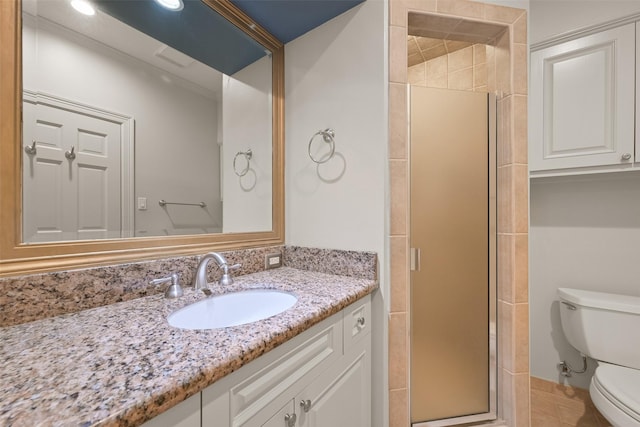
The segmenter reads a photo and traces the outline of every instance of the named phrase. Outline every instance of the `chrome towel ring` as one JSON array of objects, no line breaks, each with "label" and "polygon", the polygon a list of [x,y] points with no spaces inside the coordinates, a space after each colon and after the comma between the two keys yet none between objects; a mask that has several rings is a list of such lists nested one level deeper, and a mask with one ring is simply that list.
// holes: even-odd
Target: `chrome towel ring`
[{"label": "chrome towel ring", "polygon": [[[328,129],[321,130],[315,133],[310,140],[308,146],[308,154],[312,161],[318,164],[322,164],[327,162],[334,156],[335,152],[335,131],[330,128],[326,128]],[[316,159],[312,154],[312,147],[314,140],[318,135],[321,135],[324,142],[330,145],[330,151],[326,158]]]},{"label": "chrome towel ring", "polygon": [[[247,174],[250,169],[250,160],[252,157],[252,150],[248,149],[247,151],[243,152],[237,152],[235,156],[234,155],[233,166],[234,172],[237,176],[241,177]],[[237,160],[239,156],[244,156],[246,163],[245,167],[238,171]]]}]

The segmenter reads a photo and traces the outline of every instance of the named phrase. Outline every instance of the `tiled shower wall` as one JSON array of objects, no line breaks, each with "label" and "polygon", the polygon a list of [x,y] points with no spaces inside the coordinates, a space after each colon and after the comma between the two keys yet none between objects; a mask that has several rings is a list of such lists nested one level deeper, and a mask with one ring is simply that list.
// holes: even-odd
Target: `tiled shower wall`
[{"label": "tiled shower wall", "polygon": [[390,247],[391,255],[391,311],[389,319],[389,410],[391,427],[406,427],[410,425],[409,412],[409,328],[408,195],[409,182],[408,159],[408,114],[406,85],[409,81],[407,62],[407,40],[408,12],[412,12],[507,25],[509,30],[492,48],[486,51],[487,91],[496,93],[498,98],[498,169],[497,173],[498,223],[498,358],[498,416],[510,426],[526,427],[530,425],[529,402],[528,269],[527,98],[527,32],[525,11],[516,9],[464,0],[390,0],[389,57],[389,149],[391,200]]},{"label": "tiled shower wall", "polygon": [[466,48],[408,67],[408,84],[413,85],[434,88],[487,92],[487,49],[492,55],[494,47],[481,44],[476,44]]}]

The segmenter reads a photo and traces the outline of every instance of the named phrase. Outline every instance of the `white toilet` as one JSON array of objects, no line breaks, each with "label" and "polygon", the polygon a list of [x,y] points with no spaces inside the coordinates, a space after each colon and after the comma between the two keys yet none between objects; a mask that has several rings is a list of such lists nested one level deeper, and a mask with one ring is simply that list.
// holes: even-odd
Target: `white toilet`
[{"label": "white toilet", "polygon": [[597,360],[598,366],[590,384],[590,395],[597,409],[616,427],[640,427],[640,297],[613,294],[565,288],[559,288],[558,293],[560,301],[561,320],[564,333],[570,344],[583,354]]}]

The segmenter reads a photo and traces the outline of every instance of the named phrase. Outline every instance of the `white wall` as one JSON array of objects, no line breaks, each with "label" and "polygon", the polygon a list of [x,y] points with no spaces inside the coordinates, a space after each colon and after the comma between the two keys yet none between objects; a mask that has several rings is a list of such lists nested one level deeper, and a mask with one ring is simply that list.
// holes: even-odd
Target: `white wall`
[{"label": "white wall", "polygon": [[[562,332],[556,291],[559,286],[640,296],[639,278],[637,265],[640,252],[640,174],[610,174],[585,177],[531,180],[530,276],[531,298],[531,367],[532,375],[550,380],[559,381],[556,365],[560,360],[566,359],[575,366],[580,366],[578,352],[568,344]],[[574,376],[568,383],[586,388],[590,379],[590,374]]]},{"label": "white wall", "polygon": [[628,0],[624,1],[612,0],[531,0],[530,9],[530,43],[537,43],[561,34],[608,21],[636,13],[640,13],[640,2],[636,0]]},{"label": "white wall", "polygon": [[[272,229],[272,100],[271,92],[272,82],[272,62],[270,57],[264,57],[231,76],[224,76],[223,81],[222,113],[223,181],[223,215],[224,219],[223,232],[239,232],[266,231]],[[249,162],[249,169],[244,176],[239,176],[234,172],[233,163],[238,152],[246,152],[249,148],[252,152],[252,157]],[[236,161],[237,172],[242,175],[247,164],[245,156],[239,155]]]},{"label": "white wall", "polygon": [[[372,420],[375,427],[388,425],[387,384],[386,380],[387,362],[386,320],[388,312],[386,298],[388,294],[386,243],[388,210],[387,171],[387,17],[387,2],[382,0],[368,0],[286,45],[285,51],[286,137],[286,244],[350,250],[377,251],[380,261],[381,290],[374,295],[374,318],[372,386],[374,395]],[[314,133],[328,127],[335,129],[336,156],[325,165],[317,167],[307,154],[308,141]]]},{"label": "white wall", "polygon": [[[218,164],[216,101],[212,95],[204,96],[185,82],[168,73],[131,58],[101,44],[51,24],[39,23],[37,40],[34,34],[33,18],[25,17],[24,61],[25,65],[24,87],[132,117],[135,121],[135,197],[147,197],[147,211],[135,210],[135,232],[136,236],[175,234],[187,234],[205,231],[221,231],[221,214]],[[160,199],[189,202],[206,201],[207,208],[188,206],[167,206],[166,210],[157,205]]]}]

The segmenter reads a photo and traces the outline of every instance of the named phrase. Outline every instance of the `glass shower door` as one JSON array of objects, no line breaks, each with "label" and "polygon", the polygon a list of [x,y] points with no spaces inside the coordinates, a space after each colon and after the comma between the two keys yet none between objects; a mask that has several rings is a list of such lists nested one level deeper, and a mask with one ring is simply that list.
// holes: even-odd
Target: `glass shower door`
[{"label": "glass shower door", "polygon": [[[427,88],[413,86],[411,90],[410,162],[411,174],[411,221],[410,240],[412,260],[411,283],[411,418],[413,425],[446,425],[492,418],[491,388],[495,389],[490,363],[496,363],[490,356],[490,323],[494,321],[491,284],[494,280],[495,246],[495,171],[495,138],[491,144],[489,134],[495,127],[489,125],[488,94]],[[433,420],[459,418],[438,423]]]}]

